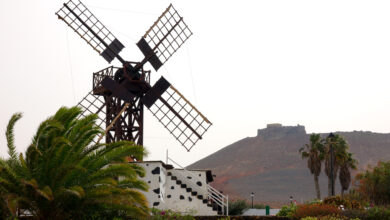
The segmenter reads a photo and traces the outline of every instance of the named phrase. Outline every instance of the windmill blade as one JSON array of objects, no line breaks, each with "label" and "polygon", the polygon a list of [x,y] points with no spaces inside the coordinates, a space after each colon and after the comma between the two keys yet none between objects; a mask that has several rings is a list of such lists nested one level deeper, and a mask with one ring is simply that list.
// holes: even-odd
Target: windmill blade
[{"label": "windmill blade", "polygon": [[106,115],[105,108],[105,101],[103,97],[94,93],[94,90],[92,90],[79,102],[77,106],[82,109],[82,113],[80,114],[80,118],[92,114],[96,114],[98,117],[95,124],[103,129],[105,129],[101,126],[105,125],[105,119]]},{"label": "windmill blade", "polygon": [[183,19],[177,12],[171,3],[169,6],[145,34],[137,44],[137,45],[144,55],[146,60],[151,64],[156,71],[171,57],[192,34],[191,30],[188,27],[185,23]]},{"label": "windmill blade", "polygon": [[123,63],[125,62],[118,54],[124,47],[122,43],[118,40],[115,37],[89,10],[83,3],[78,0],[71,0],[68,2],[63,4],[63,6],[56,14],[58,18],[62,20],[70,27],[109,63],[116,57]]},{"label": "windmill blade", "polygon": [[109,122],[106,118],[108,114],[113,114],[106,112],[106,100],[100,94],[96,94],[96,91],[92,90],[79,102],[77,106],[82,110],[81,114],[79,115],[79,119],[91,114],[97,114],[97,119],[95,124],[103,130],[104,130],[104,133],[97,137],[92,141],[95,143],[99,143],[110,131],[110,130],[121,116],[125,113],[124,112],[130,105],[129,103],[125,103],[120,111],[116,115],[113,120]]},{"label": "windmill blade", "polygon": [[188,151],[190,151],[212,124],[204,115],[200,112],[178,91],[164,78],[162,76],[156,83],[145,95],[142,100],[152,113]]}]

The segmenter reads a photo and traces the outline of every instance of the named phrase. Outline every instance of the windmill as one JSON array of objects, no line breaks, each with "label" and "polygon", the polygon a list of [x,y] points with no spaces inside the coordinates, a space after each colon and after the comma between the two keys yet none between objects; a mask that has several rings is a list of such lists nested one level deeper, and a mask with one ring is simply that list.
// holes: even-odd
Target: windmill
[{"label": "windmill", "polygon": [[119,54],[124,46],[89,10],[80,0],[70,0],[55,14],[71,28],[110,64],[115,58],[121,62],[122,67],[110,66],[100,71],[93,73],[93,89],[77,105],[83,109],[83,116],[94,113],[98,115],[98,125],[104,127],[106,131],[105,136],[106,143],[124,140],[133,141],[137,144],[142,145],[144,136],[144,106],[146,106],[161,123],[180,143],[189,152],[211,125],[211,122],[174,87],[163,76],[152,86],[150,82],[151,71],[144,70],[144,66],[148,61],[156,72],[181,46],[193,34],[182,18],[171,4],[138,41],[137,46],[145,57],[139,62],[126,61]]}]

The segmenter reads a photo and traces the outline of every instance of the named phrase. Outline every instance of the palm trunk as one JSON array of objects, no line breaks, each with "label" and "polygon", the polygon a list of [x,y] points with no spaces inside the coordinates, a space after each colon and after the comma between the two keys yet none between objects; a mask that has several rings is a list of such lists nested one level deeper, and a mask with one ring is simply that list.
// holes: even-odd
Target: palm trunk
[{"label": "palm trunk", "polygon": [[318,176],[316,175],[314,175],[315,187],[316,192],[317,196],[317,199],[320,200],[321,198],[320,193],[320,189],[319,185]]},{"label": "palm trunk", "polygon": [[342,187],[341,192],[341,198],[343,198],[344,194],[344,189]]},{"label": "palm trunk", "polygon": [[330,197],[331,196],[332,186],[332,181],[331,177],[328,177],[328,196]]},{"label": "palm trunk", "polygon": [[335,171],[333,175],[334,175],[333,182],[334,192],[335,196],[337,194],[336,191],[336,185],[337,175],[337,171],[335,167],[334,171]]}]

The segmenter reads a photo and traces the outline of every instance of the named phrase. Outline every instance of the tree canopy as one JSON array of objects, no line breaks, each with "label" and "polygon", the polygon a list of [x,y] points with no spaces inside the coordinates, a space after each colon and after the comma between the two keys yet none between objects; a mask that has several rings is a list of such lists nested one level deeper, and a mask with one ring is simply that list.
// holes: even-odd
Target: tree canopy
[{"label": "tree canopy", "polygon": [[94,142],[98,135],[102,135],[102,130],[95,125],[96,115],[90,115],[80,119],[81,110],[76,107],[68,108],[62,107],[55,114],[40,124],[33,138],[24,155],[17,153],[14,143],[14,125],[23,115],[19,113],[14,114],[8,123],[6,134],[9,159],[0,159],[0,185],[1,207],[3,218],[26,214],[31,215],[37,219],[63,219],[82,218],[88,215],[112,216],[148,216],[147,201],[141,191],[147,190],[147,184],[137,178],[144,176],[144,170],[135,164],[126,162],[125,157],[130,155],[140,161],[146,153],[144,148],[128,141],[122,141],[110,144],[100,144]]},{"label": "tree canopy", "polygon": [[381,205],[390,204],[390,161],[388,162],[379,162],[377,166],[357,175],[356,177],[357,183],[357,190],[363,198],[376,204]]}]

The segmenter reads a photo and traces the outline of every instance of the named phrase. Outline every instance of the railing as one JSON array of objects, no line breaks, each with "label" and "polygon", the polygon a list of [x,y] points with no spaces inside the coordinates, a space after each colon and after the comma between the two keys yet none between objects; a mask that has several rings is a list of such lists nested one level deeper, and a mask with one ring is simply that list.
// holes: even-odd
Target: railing
[{"label": "railing", "polygon": [[[115,72],[119,69],[121,69],[118,67],[110,66],[97,72],[93,73],[93,89],[95,89],[101,86],[100,84],[102,80],[106,77],[111,77],[109,78],[114,79],[115,75]],[[141,75],[143,75],[145,78],[143,80],[148,83],[150,83],[150,75],[151,71],[145,71],[142,67],[139,71]],[[138,63],[134,62],[127,62],[133,65],[135,65]]]},{"label": "railing", "polygon": [[117,69],[119,68],[111,66],[97,72],[93,73],[93,89],[95,89],[101,86],[100,84],[102,80],[106,77],[114,78],[114,68],[116,72]]},{"label": "railing", "polygon": [[[220,207],[222,208],[223,213],[226,213],[226,215],[229,215],[229,211],[228,204],[229,206],[228,196],[223,194],[208,184],[207,183],[205,189],[194,183],[197,181],[187,181],[191,186],[194,189],[200,190],[200,192],[201,192],[207,196],[206,200],[207,199],[212,201]],[[180,174],[182,173],[178,171],[174,174],[180,176],[182,181],[186,180],[188,178],[185,176],[191,176],[191,180],[195,180],[202,181],[199,177],[195,175],[183,167],[167,156],[167,162],[171,162],[175,165],[182,169],[185,174],[186,175]]]}]

